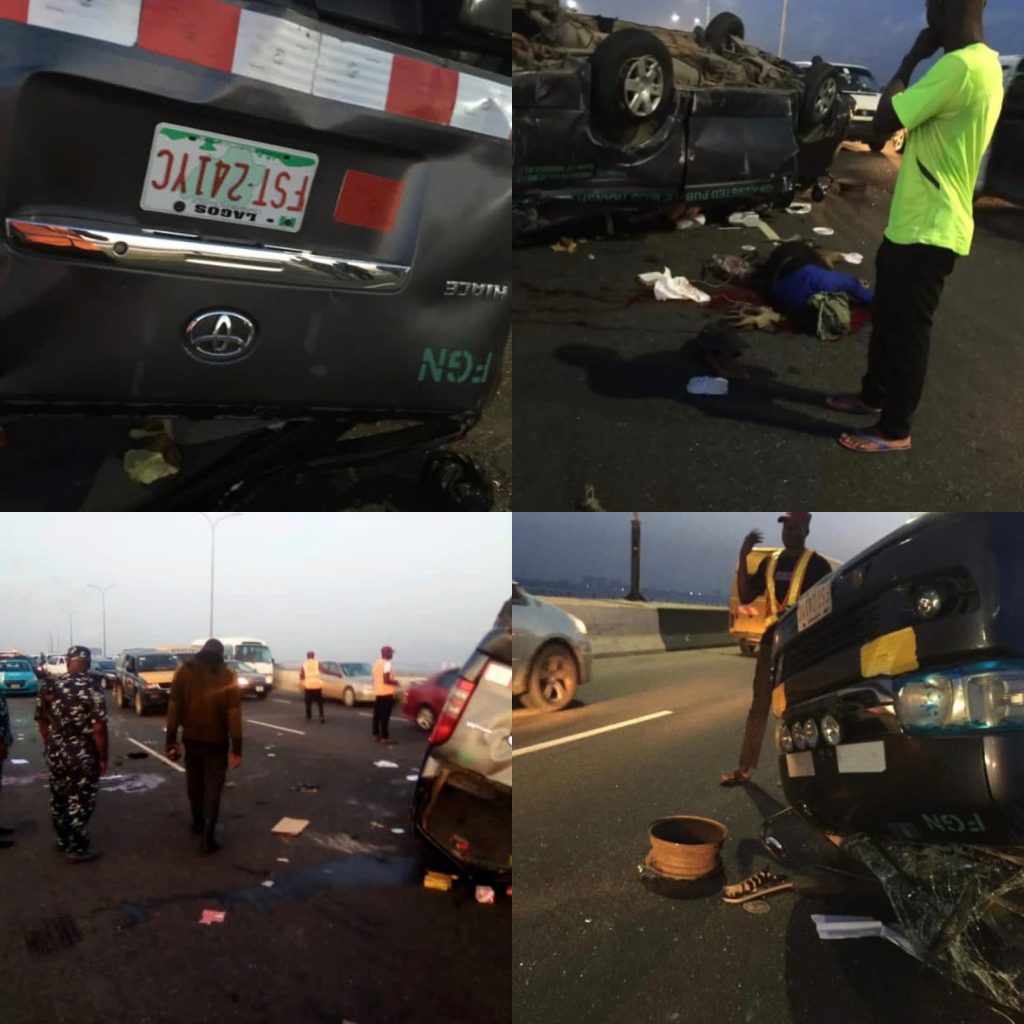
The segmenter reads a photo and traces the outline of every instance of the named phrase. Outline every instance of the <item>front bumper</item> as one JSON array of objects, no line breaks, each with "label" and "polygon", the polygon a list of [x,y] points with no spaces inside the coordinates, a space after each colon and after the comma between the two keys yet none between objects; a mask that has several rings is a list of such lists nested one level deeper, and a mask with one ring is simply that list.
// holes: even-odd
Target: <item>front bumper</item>
[{"label": "front bumper", "polygon": [[871,119],[861,120],[862,119],[851,118],[846,134],[846,140],[867,143],[877,140],[877,136],[872,127],[873,123]]},{"label": "front bumper", "polygon": [[38,690],[38,681],[34,679],[21,682],[8,682],[0,683],[0,694],[5,696],[12,695],[35,695]]}]

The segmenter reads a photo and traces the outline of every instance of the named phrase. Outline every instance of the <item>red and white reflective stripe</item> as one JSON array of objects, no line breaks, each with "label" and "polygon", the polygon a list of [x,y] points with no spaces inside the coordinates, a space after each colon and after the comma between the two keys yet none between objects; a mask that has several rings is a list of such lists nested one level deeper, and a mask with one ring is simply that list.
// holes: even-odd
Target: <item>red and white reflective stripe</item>
[{"label": "red and white reflective stripe", "polygon": [[512,113],[511,85],[455,70],[414,57],[396,54],[334,36],[279,15],[240,8],[222,0],[92,0],[87,6],[76,0],[0,0],[0,18],[147,50],[197,65],[232,73],[340,102],[505,139],[510,138]]}]

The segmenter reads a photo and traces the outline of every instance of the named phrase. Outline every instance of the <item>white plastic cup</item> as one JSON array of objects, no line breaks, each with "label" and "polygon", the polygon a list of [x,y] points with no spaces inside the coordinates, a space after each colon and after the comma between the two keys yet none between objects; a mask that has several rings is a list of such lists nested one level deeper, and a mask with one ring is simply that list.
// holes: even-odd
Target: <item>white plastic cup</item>
[{"label": "white plastic cup", "polygon": [[696,377],[689,380],[687,387],[687,392],[692,395],[715,396],[723,396],[728,394],[728,380],[721,377]]}]

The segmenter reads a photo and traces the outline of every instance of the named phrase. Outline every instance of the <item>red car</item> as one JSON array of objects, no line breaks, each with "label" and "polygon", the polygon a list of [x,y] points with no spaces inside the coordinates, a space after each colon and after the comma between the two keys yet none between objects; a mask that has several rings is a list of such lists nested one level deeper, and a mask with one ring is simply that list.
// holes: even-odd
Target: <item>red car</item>
[{"label": "red car", "polygon": [[459,669],[450,669],[434,675],[426,679],[412,683],[406,691],[402,705],[402,713],[404,717],[413,722],[422,730],[430,732],[447,700],[450,690],[459,677]]}]

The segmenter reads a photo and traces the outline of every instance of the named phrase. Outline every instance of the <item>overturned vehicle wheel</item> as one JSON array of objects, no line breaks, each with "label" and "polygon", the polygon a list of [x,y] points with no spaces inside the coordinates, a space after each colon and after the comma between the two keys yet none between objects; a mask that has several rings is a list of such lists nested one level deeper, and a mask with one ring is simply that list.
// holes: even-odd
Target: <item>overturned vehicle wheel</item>
[{"label": "overturned vehicle wheel", "polygon": [[821,63],[811,67],[806,73],[803,98],[801,105],[799,124],[800,130],[805,134],[827,122],[832,116],[841,96],[839,74],[838,69],[826,63]]},{"label": "overturned vehicle wheel", "polygon": [[670,114],[674,96],[674,76],[672,60],[665,45],[652,34],[640,29],[625,29],[611,34],[598,45],[590,59],[593,79],[592,94],[592,113],[595,124],[602,133],[614,136],[643,124],[661,125]]},{"label": "overturned vehicle wheel", "polygon": [[741,18],[735,14],[724,12],[713,17],[704,32],[704,45],[718,53],[730,48],[734,37],[744,40],[745,36],[745,27]]}]

